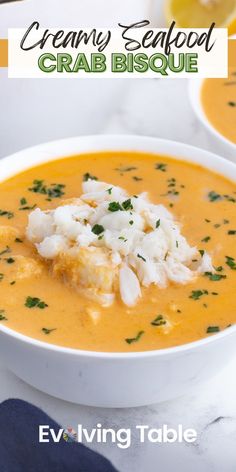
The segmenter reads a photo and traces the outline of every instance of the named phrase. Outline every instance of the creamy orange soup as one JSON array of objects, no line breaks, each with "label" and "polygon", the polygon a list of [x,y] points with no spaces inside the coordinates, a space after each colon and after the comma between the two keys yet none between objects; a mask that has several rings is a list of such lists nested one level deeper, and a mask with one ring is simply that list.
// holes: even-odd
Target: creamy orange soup
[{"label": "creamy orange soup", "polygon": [[[105,152],[70,157],[47,163],[25,171],[0,184],[0,322],[5,325],[28,336],[54,344],[87,350],[108,351],[140,351],[171,347],[199,339],[225,329],[236,321],[236,300],[235,296],[236,276],[236,188],[234,183],[199,166],[161,156],[138,153]],[[46,264],[39,257],[34,246],[24,237],[29,213],[36,205],[43,209],[51,209],[57,207],[62,199],[80,195],[82,181],[87,172],[99,179],[126,188],[131,195],[148,190],[152,202],[164,204],[182,224],[182,233],[190,244],[208,252],[212,258],[215,272],[201,275],[186,285],[169,284],[167,288],[161,289],[156,286],[142,289],[142,296],[135,307],[127,307],[117,298],[111,307],[105,308],[81,296],[73,289],[64,284],[63,280],[52,276]],[[156,319],[166,320],[170,321],[172,328],[166,332]],[[89,315],[89,309],[100,312],[99,321],[95,324]],[[42,181],[47,193],[42,194],[35,180]],[[38,263],[40,267],[40,273],[36,272]],[[24,263],[29,257],[30,263]]]},{"label": "creamy orange soup", "polygon": [[219,132],[226,138],[236,144],[236,66],[229,69],[229,79],[206,79],[203,84],[202,91],[202,102],[204,111],[209,121],[214,127]]}]

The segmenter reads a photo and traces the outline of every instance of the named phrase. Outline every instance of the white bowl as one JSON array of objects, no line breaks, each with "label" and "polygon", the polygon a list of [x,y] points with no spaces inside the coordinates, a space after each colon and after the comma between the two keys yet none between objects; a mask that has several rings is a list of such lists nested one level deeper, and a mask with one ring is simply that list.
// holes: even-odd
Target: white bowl
[{"label": "white bowl", "polygon": [[231,147],[235,151],[236,147],[235,143],[227,138],[217,130],[214,126],[208,119],[207,115],[206,115],[202,104],[201,95],[202,86],[205,79],[191,79],[189,82],[189,86],[188,88],[190,101],[193,109],[197,117],[212,134],[223,143]]},{"label": "white bowl", "polygon": [[[201,340],[173,348],[133,353],[113,353],[93,352],[62,347],[45,343],[16,332],[5,325],[0,325],[0,354],[7,367],[26,382],[43,391],[56,397],[73,402],[87,405],[105,407],[128,407],[149,404],[173,398],[183,394],[217,373],[236,352],[236,325],[216,334]],[[2,180],[30,167],[59,157],[93,151],[110,150],[122,151],[133,150],[164,154],[202,165],[236,181],[236,165],[208,152],[180,143],[145,137],[129,136],[111,136],[107,135],[72,138],[41,145],[17,153],[0,161],[0,174]]]}]

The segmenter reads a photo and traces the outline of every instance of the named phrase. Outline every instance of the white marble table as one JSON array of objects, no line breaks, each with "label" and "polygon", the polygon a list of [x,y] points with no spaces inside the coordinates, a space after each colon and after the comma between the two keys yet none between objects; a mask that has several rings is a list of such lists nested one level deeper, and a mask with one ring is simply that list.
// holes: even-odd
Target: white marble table
[{"label": "white marble table", "polygon": [[[195,117],[188,100],[187,88],[188,84],[186,80],[106,80],[97,82],[96,80],[77,81],[35,80],[8,80],[5,72],[0,71],[0,96],[1,110],[0,117],[0,157],[30,145],[56,138],[76,135],[98,133],[127,133],[156,136],[185,142],[217,152],[227,158],[232,159],[236,158],[232,150],[226,145],[222,145],[205,130]],[[39,406],[64,426],[76,427],[79,422],[88,428],[94,427],[99,421],[105,427],[112,427],[116,429],[131,427],[134,432],[130,449],[122,450],[113,444],[92,445],[99,451],[109,458],[121,472],[170,472],[175,471],[190,472],[235,472],[236,465],[236,358],[215,378],[192,394],[176,400],[158,405],[127,410],[119,409],[113,410],[97,409],[70,404],[50,397],[31,388],[5,369],[3,363],[0,368],[0,401],[12,397],[22,398]],[[180,444],[159,445],[150,443],[140,444],[137,440],[135,429],[136,424],[147,424],[151,427],[159,427],[163,424],[175,427],[180,423],[187,427],[195,428],[198,434],[198,440],[194,445],[184,443]],[[18,16],[14,16],[14,25],[25,24],[20,11]],[[7,18],[4,10],[5,23],[0,23],[0,34],[5,33]]]}]

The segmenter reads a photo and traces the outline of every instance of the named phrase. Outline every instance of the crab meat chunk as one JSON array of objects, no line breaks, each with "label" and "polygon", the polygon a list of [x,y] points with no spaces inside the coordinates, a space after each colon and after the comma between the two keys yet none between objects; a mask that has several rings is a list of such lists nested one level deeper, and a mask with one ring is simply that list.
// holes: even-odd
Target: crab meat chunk
[{"label": "crab meat chunk", "polygon": [[109,304],[113,302],[115,289],[117,284],[118,269],[112,260],[108,251],[102,248],[88,247],[90,248],[80,247],[81,248],[74,247],[65,252],[61,252],[55,259],[53,262],[52,269],[54,275],[62,277],[69,285],[86,294],[88,298],[99,301],[102,300],[103,303]]},{"label": "crab meat chunk", "polygon": [[14,263],[9,266],[9,274],[7,274],[15,280],[20,280],[29,278],[33,277],[37,277],[41,275],[43,270],[43,265],[37,260],[30,257],[28,257],[20,255],[13,255]]},{"label": "crab meat chunk", "polygon": [[0,228],[0,243],[4,243],[7,244],[14,241],[18,236],[18,238],[20,237],[20,233],[18,229],[14,227],[6,225],[1,225]]}]

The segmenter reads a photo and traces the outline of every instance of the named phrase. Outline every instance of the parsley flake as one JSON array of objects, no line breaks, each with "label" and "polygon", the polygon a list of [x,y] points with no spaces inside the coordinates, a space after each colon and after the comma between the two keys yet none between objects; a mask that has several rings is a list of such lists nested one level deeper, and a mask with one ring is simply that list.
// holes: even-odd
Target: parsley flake
[{"label": "parsley flake", "polygon": [[27,189],[30,191],[34,193],[38,193],[47,196],[46,200],[50,201],[54,198],[59,198],[61,197],[66,193],[64,192],[65,184],[55,183],[49,185],[45,185],[44,180],[37,180],[37,179],[33,181],[33,186]]},{"label": "parsley flake", "polygon": [[167,164],[163,163],[158,163],[155,165],[155,169],[160,171],[162,172],[166,172],[167,170]]},{"label": "parsley flake", "polygon": [[206,290],[194,290],[190,293],[192,294],[188,297],[194,300],[198,300],[204,295],[208,295],[208,291]]},{"label": "parsley flake", "polygon": [[42,332],[46,335],[48,335],[52,332],[56,330],[56,328],[49,329],[47,328],[42,328]]},{"label": "parsley flake", "polygon": [[143,256],[138,253],[137,256],[139,258],[145,262],[146,262],[146,260]]},{"label": "parsley flake", "polygon": [[92,175],[88,172],[86,172],[83,176],[83,181],[94,180],[98,180],[98,179],[97,177]]},{"label": "parsley flake", "polygon": [[97,235],[100,235],[103,231],[104,233],[104,227],[102,226],[103,225],[95,224],[92,229],[92,232]]},{"label": "parsley flake", "polygon": [[166,324],[166,320],[164,319],[163,315],[158,315],[151,323],[151,325],[156,326],[161,326]]},{"label": "parsley flake", "polygon": [[220,330],[219,326],[208,326],[206,331],[208,334],[213,333],[219,332]]},{"label": "parsley flake", "polygon": [[229,269],[236,270],[236,263],[234,258],[229,256],[225,256],[226,258],[226,264],[231,268]]},{"label": "parsley flake", "polygon": [[28,296],[26,299],[25,304],[26,307],[31,308],[38,308],[43,309],[47,307],[48,307],[48,303],[47,305],[44,301],[40,300],[40,298]]},{"label": "parsley flake", "polygon": [[131,338],[126,338],[125,341],[129,344],[131,344],[140,340],[141,337],[144,333],[144,331],[139,331],[137,335],[135,337]]},{"label": "parsley flake", "polygon": [[14,213],[10,211],[5,210],[1,210],[0,208],[0,216],[5,216],[9,219],[13,218],[14,217]]},{"label": "parsley flake", "polygon": [[204,275],[208,277],[210,281],[219,281],[226,278],[226,275],[220,274],[215,274],[211,272],[205,272]]},{"label": "parsley flake", "polygon": [[110,202],[108,206],[108,210],[112,212],[120,211],[121,210],[122,212],[122,208],[119,202],[117,202],[113,201],[115,202]]}]

